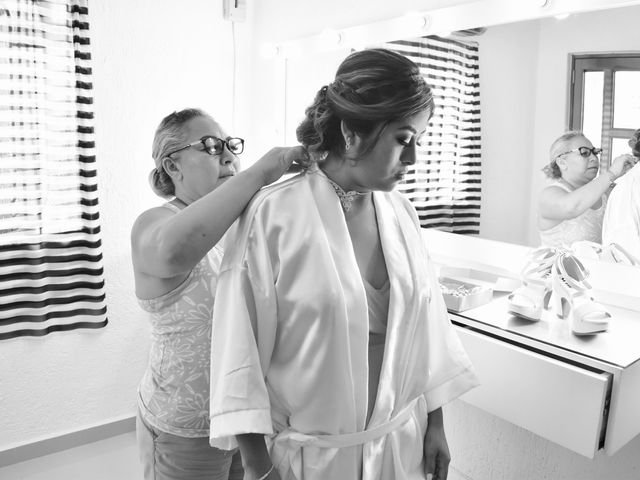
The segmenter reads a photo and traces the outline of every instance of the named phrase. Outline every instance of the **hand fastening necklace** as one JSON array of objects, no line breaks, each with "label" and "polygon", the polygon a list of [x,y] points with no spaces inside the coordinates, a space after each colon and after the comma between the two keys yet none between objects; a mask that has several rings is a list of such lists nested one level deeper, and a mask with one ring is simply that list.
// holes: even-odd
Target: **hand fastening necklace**
[{"label": "hand fastening necklace", "polygon": [[341,187],[336,183],[327,177],[327,179],[330,183],[338,197],[341,204],[342,208],[345,213],[351,209],[352,203],[354,198],[358,196],[365,195],[370,192],[360,192],[353,190],[347,192]]}]

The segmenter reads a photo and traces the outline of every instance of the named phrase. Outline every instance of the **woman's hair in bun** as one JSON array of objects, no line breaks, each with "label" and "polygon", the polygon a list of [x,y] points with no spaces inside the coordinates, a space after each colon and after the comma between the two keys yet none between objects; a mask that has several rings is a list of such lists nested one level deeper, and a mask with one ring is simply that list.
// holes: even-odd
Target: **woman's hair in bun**
[{"label": "woman's hair in bun", "polygon": [[338,155],[344,153],[345,145],[340,126],[342,120],[347,127],[369,141],[364,150],[372,149],[378,137],[367,138],[376,132],[379,136],[386,124],[404,118],[409,117],[426,110],[432,115],[434,107],[432,92],[415,63],[402,55],[387,49],[369,49],[352,53],[340,64],[333,82],[321,88],[317,93],[312,104],[305,111],[305,117],[296,130],[298,141],[312,153],[330,152]]},{"label": "woman's hair in bun", "polygon": [[163,166],[163,159],[167,157],[167,153],[180,147],[188,141],[184,127],[186,123],[194,118],[201,117],[212,117],[202,110],[194,108],[187,108],[170,114],[163,118],[156,130],[153,141],[152,148],[152,156],[155,162],[156,167],[149,173],[149,182],[154,192],[163,198],[170,197],[175,195],[175,186],[171,178],[165,170]]}]

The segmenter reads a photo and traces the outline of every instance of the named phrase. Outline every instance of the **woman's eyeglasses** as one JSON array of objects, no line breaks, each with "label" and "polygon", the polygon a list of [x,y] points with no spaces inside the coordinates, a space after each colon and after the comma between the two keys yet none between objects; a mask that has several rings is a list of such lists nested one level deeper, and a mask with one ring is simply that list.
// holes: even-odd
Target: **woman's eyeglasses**
[{"label": "woman's eyeglasses", "polygon": [[169,156],[180,151],[193,147],[199,144],[203,145],[205,151],[210,155],[222,155],[225,145],[231,154],[238,155],[244,151],[244,139],[236,137],[230,137],[225,140],[219,138],[211,135],[207,135],[195,142],[185,145],[166,154],[166,156]]},{"label": "woman's eyeglasses", "polygon": [[602,149],[599,148],[582,146],[575,149],[570,150],[557,155],[556,158],[559,158],[560,156],[575,152],[578,152],[582,157],[587,158],[592,155],[597,156],[602,153]]}]

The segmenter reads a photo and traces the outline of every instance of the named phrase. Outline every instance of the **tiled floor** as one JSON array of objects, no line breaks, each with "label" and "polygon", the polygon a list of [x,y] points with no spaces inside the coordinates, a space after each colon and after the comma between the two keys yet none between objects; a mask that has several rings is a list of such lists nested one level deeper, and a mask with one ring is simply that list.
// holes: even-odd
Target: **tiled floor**
[{"label": "tiled floor", "polygon": [[0,468],[0,480],[142,480],[142,475],[137,456],[137,450],[135,432],[130,432],[103,440],[46,456]]}]

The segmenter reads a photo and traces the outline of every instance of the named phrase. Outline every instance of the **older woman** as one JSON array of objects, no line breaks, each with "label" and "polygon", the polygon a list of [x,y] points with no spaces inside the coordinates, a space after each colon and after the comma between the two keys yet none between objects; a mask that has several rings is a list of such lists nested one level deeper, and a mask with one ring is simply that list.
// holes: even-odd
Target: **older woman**
[{"label": "older woman", "polygon": [[239,454],[209,447],[209,371],[212,317],[215,289],[222,253],[219,241],[259,188],[278,179],[294,159],[302,159],[307,155],[302,148],[275,148],[245,171],[240,172],[238,155],[244,150],[244,140],[230,135],[209,115],[199,109],[187,109],[170,114],[163,119],[156,131],[152,150],[155,166],[151,173],[152,188],[170,201],[141,213],[131,231],[132,256],[136,293],[142,308],[150,314],[151,344],[149,363],[139,386],[137,435],[145,480],[227,479],[242,480],[243,474]]},{"label": "older woman", "polygon": [[431,91],[413,62],[389,50],[373,49],[353,53],[342,62],[332,83],[321,88],[298,130],[298,139],[318,161],[318,165],[295,177],[258,193],[239,221],[235,244],[225,253],[214,312],[213,349],[219,354],[212,363],[211,444],[227,448],[239,443],[248,480],[419,479],[430,473],[438,480],[447,478],[449,456],[441,407],[477,384],[473,369],[451,325],[434,271],[423,241],[416,213],[408,200],[393,190],[416,160],[417,150],[434,108]]},{"label": "older woman", "polygon": [[570,247],[575,241],[588,241],[600,244],[602,240],[602,225],[607,195],[616,180],[628,170],[636,161],[632,155],[622,155],[613,160],[609,168],[601,170],[598,156],[602,150],[594,147],[581,131],[568,131],[552,143],[550,150],[550,163],[542,170],[555,181],[541,192],[539,199],[538,218],[537,222],[542,245],[554,247]]}]

